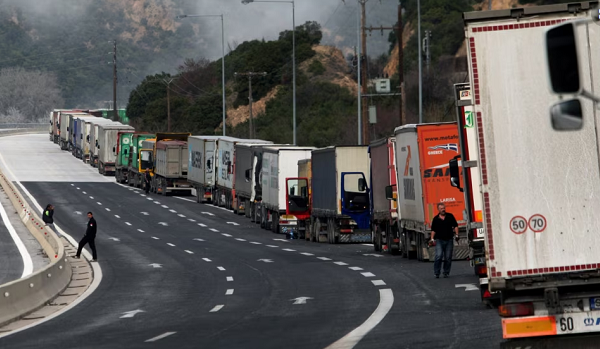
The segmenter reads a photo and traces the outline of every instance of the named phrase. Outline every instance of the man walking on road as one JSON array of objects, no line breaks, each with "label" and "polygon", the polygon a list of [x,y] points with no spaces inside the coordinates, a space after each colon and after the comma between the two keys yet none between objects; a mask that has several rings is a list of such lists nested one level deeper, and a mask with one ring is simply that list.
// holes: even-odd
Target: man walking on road
[{"label": "man walking on road", "polygon": [[93,256],[93,261],[97,261],[97,256],[95,244],[95,240],[97,229],[96,222],[93,216],[92,212],[88,212],[87,215],[89,219],[85,235],[79,243],[78,249],[75,258],[80,258],[81,252],[86,243],[89,243]]},{"label": "man walking on road", "polygon": [[450,213],[446,212],[445,204],[439,202],[438,207],[439,213],[433,219],[431,227],[431,242],[435,242],[435,252],[434,273],[436,278],[439,278],[441,268],[442,260],[444,260],[444,278],[448,278],[451,268],[453,253],[453,234],[458,242],[459,236],[458,224],[454,216]]},{"label": "man walking on road", "polygon": [[53,222],[54,206],[50,204],[48,204],[45,209],[43,213],[43,222],[49,227],[60,237],[61,235],[57,230]]}]

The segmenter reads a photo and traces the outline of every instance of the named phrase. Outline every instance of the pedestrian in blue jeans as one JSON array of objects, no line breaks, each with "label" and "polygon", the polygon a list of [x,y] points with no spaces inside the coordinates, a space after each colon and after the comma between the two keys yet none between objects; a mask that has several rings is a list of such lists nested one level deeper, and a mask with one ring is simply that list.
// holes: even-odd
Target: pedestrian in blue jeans
[{"label": "pedestrian in blue jeans", "polygon": [[433,219],[431,227],[431,242],[435,242],[435,252],[434,273],[436,278],[439,278],[440,272],[441,272],[442,260],[444,260],[444,271],[443,269],[444,278],[446,278],[450,275],[453,253],[453,234],[458,242],[459,236],[458,224],[454,216],[450,213],[446,212],[445,204],[439,203],[437,206],[439,213]]}]

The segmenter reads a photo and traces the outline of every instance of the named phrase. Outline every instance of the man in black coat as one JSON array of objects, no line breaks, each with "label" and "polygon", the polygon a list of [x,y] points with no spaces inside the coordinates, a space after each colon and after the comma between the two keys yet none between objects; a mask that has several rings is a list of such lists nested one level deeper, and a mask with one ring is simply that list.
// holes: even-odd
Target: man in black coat
[{"label": "man in black coat", "polygon": [[60,237],[61,235],[57,230],[55,226],[54,225],[53,218],[54,210],[54,206],[50,204],[48,204],[45,209],[43,213],[43,222],[49,227]]},{"label": "man in black coat", "polygon": [[96,222],[93,216],[92,212],[88,212],[87,215],[89,219],[85,235],[79,243],[79,246],[75,258],[80,258],[81,252],[86,243],[89,243],[93,256],[93,261],[97,261],[97,256],[95,244],[95,240],[97,229]]}]

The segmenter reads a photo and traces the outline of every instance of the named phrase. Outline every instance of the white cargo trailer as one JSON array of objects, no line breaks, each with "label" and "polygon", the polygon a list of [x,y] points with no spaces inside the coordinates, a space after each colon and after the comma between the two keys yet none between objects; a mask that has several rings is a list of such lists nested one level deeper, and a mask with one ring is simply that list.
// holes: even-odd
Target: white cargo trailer
[{"label": "white cargo trailer", "polygon": [[98,168],[99,173],[105,175],[114,174],[116,168],[115,164],[117,156],[116,150],[118,142],[118,132],[125,131],[135,131],[134,127],[126,125],[99,124],[98,127],[97,146]]},{"label": "white cargo trailer", "polygon": [[[549,108],[558,98],[551,93],[543,78],[547,75],[545,33],[550,26],[561,22],[598,16],[597,3],[583,2],[485,12],[464,13],[464,17],[471,87],[473,94],[474,126],[477,131],[484,230],[490,290],[502,292],[502,304],[499,309],[504,338],[547,336],[600,331],[600,255],[595,248],[600,239],[597,232],[600,222],[600,201],[599,142],[594,105],[591,101],[581,101],[582,112],[589,118],[578,132],[556,132],[550,119]],[[599,81],[590,79],[600,73],[600,52],[595,48],[600,39],[600,28],[595,22],[578,26],[575,30],[579,45],[581,86],[589,92],[600,89]]]},{"label": "white cargo trailer", "polygon": [[85,164],[90,161],[90,153],[92,153],[95,142],[92,143],[92,132],[95,124],[105,124],[114,123],[114,121],[107,119],[96,117],[96,118],[88,120],[82,125],[83,129],[82,130],[82,160]]},{"label": "white cargo trailer", "polygon": [[119,122],[117,122],[107,119],[103,119],[109,122],[101,122],[94,120],[90,128],[90,151],[89,160],[90,166],[94,167],[98,167],[98,161],[99,147],[98,149],[99,126],[102,125],[125,126]]},{"label": "white cargo trailer", "polygon": [[261,216],[265,222],[260,225],[267,229],[271,229],[274,233],[286,232],[288,227],[296,228],[298,224],[297,220],[287,215],[288,202],[287,197],[287,178],[298,178],[298,161],[311,158],[311,153],[314,147],[275,146],[275,147],[263,147],[262,172],[262,198],[261,207],[263,211]]},{"label": "white cargo trailer", "polygon": [[188,139],[188,149],[189,153],[188,157],[189,161],[188,168],[188,180],[196,190],[196,196],[197,202],[211,202],[214,184],[215,152],[215,148],[216,140],[221,136],[190,136]]}]

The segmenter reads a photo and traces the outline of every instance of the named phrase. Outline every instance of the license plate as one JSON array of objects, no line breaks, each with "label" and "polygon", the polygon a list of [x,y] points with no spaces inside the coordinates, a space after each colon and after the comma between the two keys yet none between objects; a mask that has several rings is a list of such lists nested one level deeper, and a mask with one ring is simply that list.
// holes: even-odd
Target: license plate
[{"label": "license plate", "polygon": [[600,310],[600,298],[598,297],[593,297],[591,298],[590,299],[590,309],[593,310]]}]

